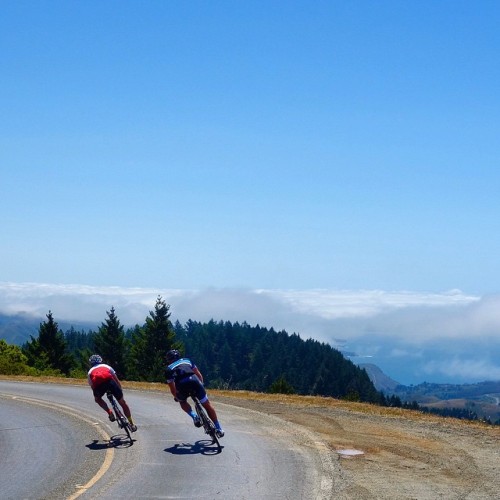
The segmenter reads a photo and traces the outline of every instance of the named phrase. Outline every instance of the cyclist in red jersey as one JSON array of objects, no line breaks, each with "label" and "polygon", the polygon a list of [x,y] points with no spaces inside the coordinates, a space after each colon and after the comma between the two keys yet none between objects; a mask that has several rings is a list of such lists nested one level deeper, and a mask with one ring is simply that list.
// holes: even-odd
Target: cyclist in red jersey
[{"label": "cyclist in red jersey", "polygon": [[115,421],[115,417],[113,412],[109,407],[102,397],[109,389],[121,406],[126,417],[131,425],[131,429],[134,433],[137,429],[133,421],[130,409],[123,396],[123,390],[114,370],[111,366],[104,364],[101,355],[94,354],[88,359],[91,367],[88,373],[88,382],[93,391],[95,401],[101,408],[107,412],[110,421]]}]

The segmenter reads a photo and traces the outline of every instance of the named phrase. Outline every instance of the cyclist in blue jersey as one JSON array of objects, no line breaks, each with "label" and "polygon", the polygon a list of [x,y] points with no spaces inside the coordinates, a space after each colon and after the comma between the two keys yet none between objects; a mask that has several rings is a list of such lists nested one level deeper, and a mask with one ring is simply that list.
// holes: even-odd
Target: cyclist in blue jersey
[{"label": "cyclist in blue jersey", "polygon": [[181,407],[186,413],[192,417],[195,427],[201,427],[201,421],[188,402],[187,399],[191,393],[195,394],[200,402],[207,411],[208,415],[215,425],[218,437],[224,437],[224,432],[218,420],[216,412],[214,408],[209,400],[203,384],[203,377],[200,371],[194,363],[188,358],[182,358],[179,351],[174,349],[167,352],[166,358],[168,365],[165,372],[167,382],[174,399],[179,402]]}]

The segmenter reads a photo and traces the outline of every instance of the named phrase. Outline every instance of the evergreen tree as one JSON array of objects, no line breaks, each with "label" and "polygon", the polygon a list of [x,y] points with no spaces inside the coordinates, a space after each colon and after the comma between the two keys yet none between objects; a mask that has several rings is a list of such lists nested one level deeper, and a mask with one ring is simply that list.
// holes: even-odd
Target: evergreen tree
[{"label": "evergreen tree", "polygon": [[73,357],[68,351],[64,335],[53,318],[52,312],[47,313],[47,320],[40,324],[38,338],[31,337],[31,341],[27,342],[22,349],[28,360],[28,364],[40,370],[57,370],[64,374],[68,375],[75,363]]},{"label": "evergreen tree", "polygon": [[281,375],[278,379],[271,384],[268,391],[269,393],[290,394],[294,394],[295,390],[291,384],[287,381],[284,375]]},{"label": "evergreen tree", "polygon": [[76,355],[79,351],[83,350],[88,349],[92,350],[94,346],[93,338],[94,339],[95,332],[89,330],[88,332],[75,330],[75,329],[72,325],[71,328],[65,332],[65,338],[67,345],[68,349],[72,354]]},{"label": "evergreen tree", "polygon": [[169,305],[159,296],[156,302],[154,311],[150,311],[150,315],[146,318],[144,326],[135,330],[133,334],[133,343],[131,353],[134,375],[140,380],[155,382],[159,382],[164,381],[165,359],[166,352],[173,348],[182,349],[181,343],[176,342],[174,329],[170,319]]},{"label": "evergreen tree", "polygon": [[105,363],[111,365],[115,370],[120,379],[126,378],[126,354],[127,346],[124,329],[115,313],[114,307],[111,307],[111,311],[107,311],[107,319],[102,323],[94,337],[94,346],[95,352],[101,355]]},{"label": "evergreen tree", "polygon": [[128,346],[129,344],[128,354],[126,358],[126,371],[128,380],[141,380],[141,377],[139,373],[139,362],[137,358],[142,351],[143,337],[142,327],[137,324],[134,327],[127,330],[125,335]]}]

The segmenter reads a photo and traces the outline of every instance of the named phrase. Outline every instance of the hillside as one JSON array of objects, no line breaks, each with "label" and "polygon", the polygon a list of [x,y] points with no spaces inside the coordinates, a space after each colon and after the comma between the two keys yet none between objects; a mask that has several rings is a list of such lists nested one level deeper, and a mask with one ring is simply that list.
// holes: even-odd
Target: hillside
[{"label": "hillside", "polygon": [[432,409],[445,410],[458,409],[475,414],[481,419],[488,419],[492,422],[500,421],[500,381],[488,381],[472,384],[437,384],[425,382],[414,386],[404,386],[388,377],[379,367],[373,364],[361,364],[360,367],[365,369],[370,379],[376,388],[388,395],[395,395],[403,401],[411,402],[416,401],[420,406]]},{"label": "hillside", "polygon": [[245,323],[217,322],[213,320],[203,323],[190,320],[183,326],[177,323],[174,327],[177,339],[184,345],[187,353],[201,366],[206,367],[206,380],[210,387],[268,392],[296,393],[304,395],[309,394],[348,398],[368,402],[377,403],[381,401],[381,394],[376,390],[367,373],[328,344],[311,339],[304,340],[298,335]]},{"label": "hillside", "polygon": [[[30,336],[37,337],[40,324],[47,319],[44,317],[35,317],[31,315],[23,313],[19,313],[14,315],[10,315],[0,314],[0,339],[4,340],[9,344],[21,346],[26,342],[30,340]],[[58,321],[59,328],[65,332],[73,327],[76,330],[86,331],[97,328],[98,324],[87,322],[74,322]]]},{"label": "hillside", "polygon": [[484,418],[489,419],[493,422],[500,420],[500,381],[486,381],[481,383],[456,385],[454,384],[439,384],[425,383],[410,387],[404,386],[399,386],[394,389],[393,393],[403,400],[410,401],[416,401],[419,405],[431,408],[444,409],[457,408],[470,411],[476,413],[479,418]]},{"label": "hillside", "polygon": [[36,335],[41,320],[26,314],[20,313],[15,315],[8,315],[0,314],[0,339],[4,339],[8,344],[21,345],[30,339],[30,335]]},{"label": "hillside", "polygon": [[376,388],[376,389],[385,393],[390,394],[401,384],[388,376],[377,366],[374,364],[370,364],[359,364],[358,367],[365,369],[370,379]]}]

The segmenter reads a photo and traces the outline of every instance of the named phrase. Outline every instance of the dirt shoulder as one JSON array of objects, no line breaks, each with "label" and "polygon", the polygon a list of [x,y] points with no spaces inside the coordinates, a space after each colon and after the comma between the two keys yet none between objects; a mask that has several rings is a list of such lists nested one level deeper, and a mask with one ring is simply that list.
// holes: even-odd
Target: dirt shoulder
[{"label": "dirt shoulder", "polygon": [[[500,491],[500,428],[456,420],[437,417],[396,409],[381,408],[368,405],[343,402],[329,398],[306,397],[302,398],[231,391],[211,391],[213,401],[252,409],[305,427],[314,433],[317,440],[324,443],[330,450],[340,470],[335,472],[334,483],[335,497],[343,499],[497,499]],[[340,454],[341,450],[352,450],[363,451],[362,455],[353,456]]]}]

